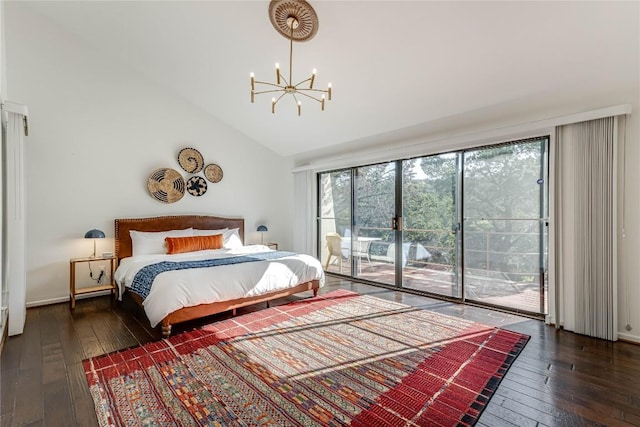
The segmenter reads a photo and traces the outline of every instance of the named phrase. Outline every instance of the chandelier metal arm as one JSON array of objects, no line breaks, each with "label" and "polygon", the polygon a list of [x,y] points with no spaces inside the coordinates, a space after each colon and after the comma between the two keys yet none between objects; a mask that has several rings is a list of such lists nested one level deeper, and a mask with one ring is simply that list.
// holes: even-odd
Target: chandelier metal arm
[{"label": "chandelier metal arm", "polygon": [[[297,88],[300,85],[309,81],[312,81],[313,83],[314,77],[310,77],[306,79],[297,83],[297,84],[293,86]],[[312,87],[312,83],[310,87],[309,89],[313,88]],[[314,76],[313,74],[312,76]],[[299,88],[298,90],[300,90]]]},{"label": "chandelier metal arm", "polygon": [[[320,103],[321,105],[321,111],[324,111],[325,107],[325,99],[324,95],[321,99],[319,99],[304,92],[310,91],[314,91],[325,92],[320,90],[315,90],[307,89],[303,91],[299,91],[298,93],[306,97],[314,100]],[[299,114],[300,116],[300,105],[298,105]]]},{"label": "chandelier metal arm", "polygon": [[320,99],[308,94],[303,91],[299,90],[298,92],[297,90],[297,94],[302,95],[306,97],[314,100],[318,102],[322,103],[322,99],[320,97]]},{"label": "chandelier metal arm", "polygon": [[276,99],[272,100],[273,107],[274,106],[279,102],[281,98],[285,96],[286,94],[287,93],[283,93]]},{"label": "chandelier metal arm", "polygon": [[[258,84],[262,84],[279,88],[281,90],[282,90],[286,87],[284,85],[280,85],[272,83],[265,82],[259,81],[256,80],[255,83]],[[256,93],[258,93],[257,91]]]},{"label": "chandelier metal arm", "polygon": [[252,92],[255,94],[253,95],[258,95],[266,93],[269,93],[282,92],[282,89],[275,89],[273,90],[268,90],[256,92]]},{"label": "chandelier metal arm", "polygon": [[328,94],[329,92],[328,90],[316,89],[298,89],[298,91],[313,92],[320,92],[324,94]]}]

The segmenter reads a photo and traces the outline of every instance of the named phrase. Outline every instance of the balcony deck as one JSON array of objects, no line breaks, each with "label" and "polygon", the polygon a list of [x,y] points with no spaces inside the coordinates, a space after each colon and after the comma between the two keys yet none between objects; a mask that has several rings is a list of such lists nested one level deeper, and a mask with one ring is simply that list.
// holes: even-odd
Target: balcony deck
[{"label": "balcony deck", "polygon": [[[491,277],[491,272],[476,271],[466,277],[467,282],[465,299],[471,301],[499,306],[517,311],[523,311],[533,313],[546,313],[546,302],[541,311],[541,294],[537,276],[533,282],[516,282],[495,274]],[[403,267],[403,288],[458,298],[460,297],[460,287],[456,279],[456,273],[453,268],[437,264],[425,263],[409,263]],[[394,264],[373,259],[356,258],[356,278],[392,285],[395,284]],[[327,272],[351,276],[351,259],[345,258],[342,264],[342,270],[335,260],[328,267]]]}]

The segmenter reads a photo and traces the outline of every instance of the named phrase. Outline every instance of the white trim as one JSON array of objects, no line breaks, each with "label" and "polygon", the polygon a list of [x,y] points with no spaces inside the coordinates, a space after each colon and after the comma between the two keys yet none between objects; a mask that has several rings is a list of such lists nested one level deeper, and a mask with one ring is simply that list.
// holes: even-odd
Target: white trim
[{"label": "white trim", "polygon": [[7,114],[6,137],[4,141],[4,156],[2,164],[5,173],[4,190],[4,206],[3,229],[6,233],[2,236],[4,243],[2,257],[4,286],[8,292],[8,336],[20,335],[23,331],[26,318],[26,241],[25,188],[26,184],[24,150],[26,127],[24,123],[25,118],[22,114],[11,112]]},{"label": "white trim", "polygon": [[[623,104],[615,106],[568,115],[482,131],[456,135],[429,140],[416,141],[375,150],[367,149],[336,156],[321,158],[308,164],[297,167],[292,170],[293,173],[311,170],[316,172],[383,161],[388,161],[450,151],[484,145],[490,140],[495,143],[516,139],[522,139],[543,132],[551,132],[554,127],[579,122],[632,113],[632,104]],[[501,138],[505,141],[495,141]],[[358,160],[354,165],[354,158]]]},{"label": "white trim", "polygon": [[1,102],[0,107],[1,109],[7,112],[10,112],[22,115],[26,117],[28,117],[28,107],[25,105],[12,102],[8,101],[6,101],[2,103]]},{"label": "white trim", "polygon": [[[41,306],[56,304],[70,301],[70,296],[64,296],[50,299],[27,302],[26,305],[27,308],[31,308]],[[76,296],[76,300],[91,298],[99,296],[109,295],[112,291],[107,290],[86,294],[81,294]]]},{"label": "white trim", "polygon": [[623,340],[632,342],[640,344],[640,336],[626,333],[618,332],[617,337],[618,340]]},{"label": "white trim", "polygon": [[556,181],[558,178],[555,173],[557,160],[556,157],[556,128],[549,134],[547,177],[548,175],[547,192],[547,214],[549,225],[548,229],[547,258],[547,272],[548,288],[546,296],[547,300],[548,313],[545,318],[545,323],[555,325],[558,329],[562,324],[557,308],[560,303],[556,285],[556,265],[555,261],[557,244],[556,229],[557,226],[555,214]]},{"label": "white trim", "polygon": [[618,115],[613,117],[613,156],[612,160],[613,166],[613,196],[613,212],[612,216],[613,244],[612,250],[613,266],[612,265],[613,273],[612,282],[613,280],[612,299],[613,308],[612,319],[614,324],[612,334],[612,340],[617,342],[618,336],[618,331],[620,327],[618,315],[618,273],[619,269],[618,250],[619,243],[618,238],[618,176],[619,172],[618,167],[618,153],[619,135],[618,130],[619,122]]}]

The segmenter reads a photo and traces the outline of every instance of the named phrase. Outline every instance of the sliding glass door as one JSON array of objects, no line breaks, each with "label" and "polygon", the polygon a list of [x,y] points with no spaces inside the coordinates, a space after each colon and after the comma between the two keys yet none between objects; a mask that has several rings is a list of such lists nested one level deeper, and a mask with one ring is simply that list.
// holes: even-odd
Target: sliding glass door
[{"label": "sliding glass door", "polygon": [[546,138],[538,139],[466,151],[464,155],[464,188],[463,192],[464,214],[463,232],[464,238],[464,273],[465,299],[535,313],[545,313],[545,289],[547,218],[546,193]]},{"label": "sliding glass door", "polygon": [[462,297],[458,266],[459,244],[459,154],[455,153],[438,155],[411,159],[403,161],[402,203],[404,226],[402,236],[402,287],[458,298]]},{"label": "sliding glass door", "polygon": [[393,223],[396,216],[396,162],[391,162],[355,168],[354,227],[350,235],[354,277],[371,280],[386,284],[395,285],[396,281],[395,253],[396,239],[395,227]]},{"label": "sliding glass door", "polygon": [[351,230],[352,214],[352,176],[351,169],[319,174],[318,185],[319,210],[318,223],[318,253],[326,271],[351,276],[350,240],[344,236]]},{"label": "sliding glass door", "polygon": [[318,219],[319,253],[326,271],[368,281],[534,314],[546,313],[547,213],[547,156],[548,136],[479,148],[320,173],[318,177],[319,210]]}]

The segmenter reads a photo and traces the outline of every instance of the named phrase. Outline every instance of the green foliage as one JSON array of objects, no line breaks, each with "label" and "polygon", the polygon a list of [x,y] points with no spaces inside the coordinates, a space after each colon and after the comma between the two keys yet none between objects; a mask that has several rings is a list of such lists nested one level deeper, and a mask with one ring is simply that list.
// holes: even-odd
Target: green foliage
[{"label": "green foliage", "polygon": [[[459,223],[463,223],[465,234],[465,259],[467,267],[508,273],[514,281],[537,274],[539,266],[538,252],[540,235],[541,193],[544,187],[537,182],[541,177],[541,148],[545,146],[542,140],[483,148],[462,153],[449,153],[402,161],[402,168],[404,241],[422,244],[432,255],[431,262],[453,266],[455,262],[456,230]],[[396,163],[392,162],[355,168],[355,221],[361,229],[361,235],[383,239],[371,249],[383,253],[395,237],[389,229],[394,214]],[[331,200],[336,229],[341,234],[350,227],[351,207],[351,169],[321,174],[321,197],[323,205]],[[459,162],[464,164],[464,211],[461,218],[456,206],[458,188],[457,179],[460,169]],[[508,220],[513,218],[530,220]]]}]

